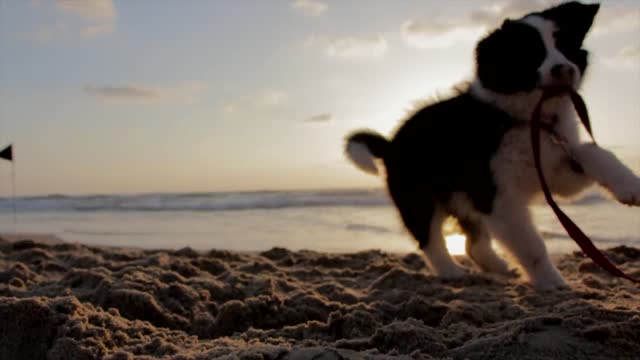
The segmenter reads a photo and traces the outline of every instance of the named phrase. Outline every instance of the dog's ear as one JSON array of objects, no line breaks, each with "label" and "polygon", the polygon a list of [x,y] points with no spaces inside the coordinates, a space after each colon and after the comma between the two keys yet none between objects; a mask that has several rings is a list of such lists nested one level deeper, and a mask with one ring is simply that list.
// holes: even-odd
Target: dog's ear
[{"label": "dog's ear", "polygon": [[505,19],[500,28],[501,29],[507,29],[515,23],[515,21],[511,19]]},{"label": "dog's ear", "polygon": [[496,33],[509,33],[511,30],[516,29],[516,32],[519,27],[520,27],[521,23],[517,20],[511,19],[512,18],[508,18],[503,21],[503,22],[500,27],[495,30]]},{"label": "dog's ear", "polygon": [[543,17],[552,21],[558,26],[558,35],[562,35],[562,41],[566,46],[570,46],[577,49],[581,48],[583,41],[592,25],[600,6],[599,4],[583,4],[576,1],[571,1],[546,10],[541,13]]}]

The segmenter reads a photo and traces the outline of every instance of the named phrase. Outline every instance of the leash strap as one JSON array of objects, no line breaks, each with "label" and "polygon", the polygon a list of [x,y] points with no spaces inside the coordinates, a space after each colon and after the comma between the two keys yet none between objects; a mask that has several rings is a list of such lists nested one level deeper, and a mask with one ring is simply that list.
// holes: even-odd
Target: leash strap
[{"label": "leash strap", "polygon": [[544,195],[546,200],[569,235],[579,246],[586,255],[595,263],[607,271],[612,275],[627,279],[639,285],[639,280],[633,278],[622,271],[614,264],[597,248],[586,234],[562,211],[553,198],[550,190],[543,174],[540,157],[541,110],[543,102],[550,98],[557,96],[568,91],[576,111],[582,123],[595,143],[586,106],[580,95],[572,89],[558,88],[553,88],[544,91],[541,99],[534,110],[531,123],[531,138],[535,165]]}]

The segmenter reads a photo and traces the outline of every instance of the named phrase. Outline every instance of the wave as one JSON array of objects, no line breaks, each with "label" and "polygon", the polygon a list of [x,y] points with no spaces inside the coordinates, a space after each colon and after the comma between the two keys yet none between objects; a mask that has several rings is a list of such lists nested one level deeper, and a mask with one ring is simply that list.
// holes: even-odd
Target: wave
[{"label": "wave", "polygon": [[350,223],[352,224],[348,224],[344,227],[348,230],[355,231],[371,232],[380,234],[385,233],[392,233],[393,231],[385,227],[374,225]]},{"label": "wave", "polygon": [[[267,191],[224,193],[184,193],[162,194],[114,195],[71,196],[59,195],[53,195],[34,197],[25,197],[16,199],[16,207],[20,212],[37,211],[109,211],[113,212],[128,211],[201,211],[205,212],[218,211],[251,210],[262,210],[307,207],[346,206],[390,206],[390,201],[385,193],[381,190],[332,190],[330,191],[301,191],[289,192]],[[0,199],[0,212],[7,212],[12,211],[12,199]]]},{"label": "wave", "polygon": [[572,201],[566,201],[564,202],[575,206],[590,205],[608,201],[613,201],[609,197],[605,196],[602,192],[594,191],[587,194],[576,200]]},{"label": "wave", "polygon": [[[353,206],[357,207],[372,206],[388,206],[392,204],[385,191],[381,189],[372,190],[336,190],[314,191],[267,191],[212,193],[157,193],[126,195],[96,195],[74,196],[58,194],[39,196],[22,197],[16,199],[16,209],[21,212],[42,211],[82,211],[86,212],[109,211],[113,212],[130,211],[196,211],[203,212],[249,210],[263,210],[308,207],[328,207]],[[577,206],[590,205],[609,200],[598,193],[593,193],[569,204]],[[13,211],[12,199],[0,198],[0,213],[5,213]]]}]

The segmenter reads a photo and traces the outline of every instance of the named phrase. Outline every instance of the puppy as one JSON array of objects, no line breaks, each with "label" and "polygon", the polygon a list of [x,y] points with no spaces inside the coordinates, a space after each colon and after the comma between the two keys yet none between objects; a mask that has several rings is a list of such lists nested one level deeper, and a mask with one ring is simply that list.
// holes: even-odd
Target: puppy
[{"label": "puppy", "polygon": [[[499,273],[509,273],[509,267],[493,250],[490,239],[496,238],[520,264],[531,285],[540,290],[566,287],[565,282],[549,258],[543,240],[534,227],[528,206],[533,199],[540,196],[541,188],[534,164],[530,138],[530,118],[546,86],[569,86],[578,90],[588,65],[588,53],[582,46],[600,5],[570,2],[514,20],[509,19],[479,42],[475,50],[476,67],[474,80],[455,96],[419,109],[401,125],[390,140],[372,131],[357,131],[347,137],[346,154],[360,169],[373,174],[378,174],[378,165],[384,164],[388,191],[406,227],[418,243],[434,273],[445,278],[461,277],[465,272],[448,253],[442,233],[442,222],[449,216],[456,217],[467,239],[466,252],[482,270]],[[541,111],[545,130],[541,135],[541,155],[543,171],[553,194],[571,198],[596,182],[609,190],[621,203],[640,206],[640,180],[610,152],[590,143],[582,143],[579,137],[579,123],[568,95],[546,101]]]}]

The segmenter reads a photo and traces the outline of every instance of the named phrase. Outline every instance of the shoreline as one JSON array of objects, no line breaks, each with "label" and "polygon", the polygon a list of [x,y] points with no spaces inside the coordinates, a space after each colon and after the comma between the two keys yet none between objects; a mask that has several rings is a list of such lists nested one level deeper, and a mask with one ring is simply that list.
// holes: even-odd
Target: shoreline
[{"label": "shoreline", "polygon": [[[250,250],[242,251],[231,249],[220,248],[200,249],[195,249],[189,246],[185,246],[173,248],[131,246],[127,246],[96,244],[91,244],[74,241],[68,241],[57,235],[48,233],[0,232],[0,240],[14,242],[24,240],[30,240],[43,243],[50,245],[61,244],[72,244],[89,247],[110,249],[115,250],[150,252],[167,252],[169,253],[183,250],[195,253],[204,256],[213,249],[226,252],[252,256],[259,255],[274,248],[285,248],[287,251],[321,253],[334,256],[338,256],[370,251],[383,253],[399,257],[406,256],[413,254],[420,257],[420,250],[416,247],[415,251],[389,251],[373,248],[366,250],[342,251],[322,251],[311,249],[304,249],[291,250],[285,247],[276,246],[265,250]],[[459,263],[469,268],[474,266],[466,254],[452,254],[451,256]],[[563,256],[573,253],[575,251],[567,251],[563,253],[550,253],[549,255],[553,262],[557,264]],[[509,260],[509,255],[505,253],[503,249],[497,249],[498,254]]]}]

